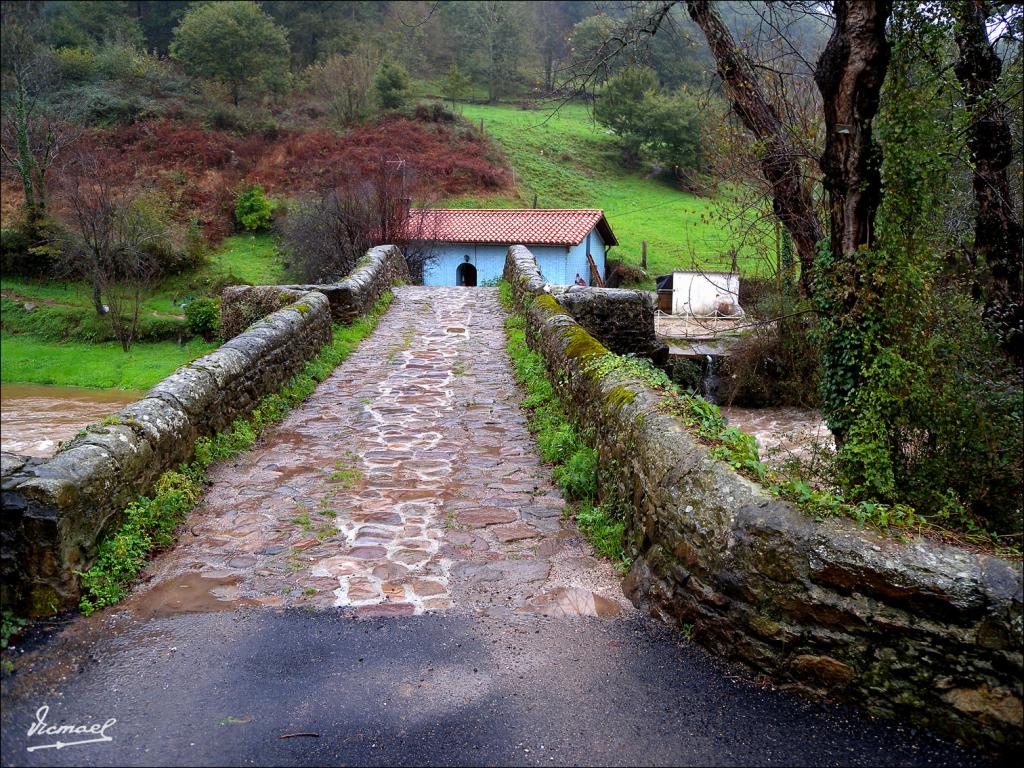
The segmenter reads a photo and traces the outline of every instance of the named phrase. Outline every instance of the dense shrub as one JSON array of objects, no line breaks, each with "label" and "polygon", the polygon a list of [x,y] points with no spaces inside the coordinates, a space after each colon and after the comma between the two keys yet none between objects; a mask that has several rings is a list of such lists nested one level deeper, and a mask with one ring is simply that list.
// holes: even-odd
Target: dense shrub
[{"label": "dense shrub", "polygon": [[417,104],[413,111],[413,118],[420,122],[435,123],[445,123],[449,124],[457,122],[458,118],[453,112],[446,108],[442,102],[436,101],[428,101]]},{"label": "dense shrub", "polygon": [[96,55],[91,49],[80,47],[69,47],[56,50],[53,55],[54,63],[61,78],[70,82],[81,82],[89,79],[94,75],[96,64]]},{"label": "dense shrub", "polygon": [[0,229],[0,261],[4,275],[24,275],[33,276],[39,274],[37,267],[36,259],[29,253],[30,242],[27,236],[18,229]]},{"label": "dense shrub", "polygon": [[374,79],[374,88],[378,104],[383,109],[399,109],[405,104],[409,82],[407,73],[401,65],[390,61],[385,61],[378,70]]},{"label": "dense shrub", "polygon": [[684,89],[669,93],[660,90],[655,72],[645,68],[630,68],[610,79],[601,92],[595,104],[594,115],[597,122],[610,128],[617,134],[627,158],[632,161],[645,160],[672,169],[681,174],[698,169],[702,160],[702,116],[705,110],[688,90]]},{"label": "dense shrub", "polygon": [[266,197],[260,185],[253,185],[239,195],[236,204],[235,213],[236,221],[245,229],[251,231],[259,231],[266,230],[271,222],[273,210],[271,203]]},{"label": "dense shrub", "polygon": [[220,323],[220,304],[219,299],[202,297],[191,301],[185,308],[185,319],[191,333],[199,336],[208,341],[218,334]]}]

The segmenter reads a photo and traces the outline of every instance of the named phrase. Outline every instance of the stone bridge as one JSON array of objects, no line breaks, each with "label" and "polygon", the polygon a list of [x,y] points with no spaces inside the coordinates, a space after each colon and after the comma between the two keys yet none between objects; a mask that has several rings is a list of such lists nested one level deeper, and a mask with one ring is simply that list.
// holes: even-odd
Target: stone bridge
[{"label": "stone bridge", "polygon": [[[690,615],[705,623],[679,633],[634,608],[623,592],[622,577],[581,538],[530,436],[505,347],[504,320],[496,289],[400,287],[373,334],[252,450],[213,468],[205,498],[187,519],[177,544],[157,557],[132,595],[116,609],[61,624],[32,638],[4,684],[3,764],[155,763],[402,764],[986,764],[986,758],[933,736],[777,690],[687,641],[725,616],[741,641],[746,604],[691,564],[684,587],[704,590],[700,612],[684,613],[692,600],[645,550],[628,584],[637,602],[673,623]],[[116,717],[115,740],[101,751],[24,751],[35,743],[25,730],[41,702],[50,702],[61,722]],[[650,482],[646,447],[618,455],[618,424],[605,413],[602,453],[612,452],[626,473],[621,483]],[[584,323],[617,316],[604,301],[646,315],[646,298],[624,294],[566,299]],[[531,314],[535,342],[547,349],[573,321],[543,300]],[[322,295],[311,313],[277,310],[300,335],[327,306]],[[694,499],[710,497],[723,472],[687,458],[707,470]],[[651,500],[678,499],[683,475],[649,493]],[[253,327],[271,342],[281,320]],[[348,312],[347,287],[327,297]],[[542,286],[513,280],[518,296]],[[816,620],[825,626],[838,609],[830,605]],[[1011,693],[999,717],[1016,712]],[[576,387],[586,378],[565,363]],[[762,575],[750,573],[751,589],[761,587]]]},{"label": "stone bridge", "polygon": [[219,599],[273,606],[353,607],[357,615],[403,615],[459,607],[501,613],[528,611],[551,613],[614,614],[631,612],[610,564],[595,560],[571,524],[564,521],[564,503],[536,454],[519,404],[520,396],[504,351],[503,314],[493,289],[400,287],[376,331],[319,387],[314,397],[290,414],[254,451],[215,468],[205,500],[187,522],[187,535],[152,565],[150,588],[133,599],[146,612],[168,612],[201,604],[212,587]]}]

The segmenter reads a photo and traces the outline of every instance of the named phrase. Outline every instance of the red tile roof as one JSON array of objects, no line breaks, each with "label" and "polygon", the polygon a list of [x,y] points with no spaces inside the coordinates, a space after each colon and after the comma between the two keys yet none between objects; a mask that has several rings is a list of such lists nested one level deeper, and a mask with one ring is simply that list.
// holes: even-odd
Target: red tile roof
[{"label": "red tile roof", "polygon": [[571,246],[581,242],[596,225],[606,245],[617,245],[617,241],[601,209],[411,209],[409,226],[417,232],[411,236],[440,242]]}]

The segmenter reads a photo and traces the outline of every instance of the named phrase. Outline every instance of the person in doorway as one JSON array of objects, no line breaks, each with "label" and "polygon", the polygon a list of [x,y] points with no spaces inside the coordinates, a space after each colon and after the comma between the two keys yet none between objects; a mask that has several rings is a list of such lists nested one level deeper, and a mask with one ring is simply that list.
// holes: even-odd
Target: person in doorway
[{"label": "person in doorway", "polygon": [[587,284],[583,277],[577,271],[575,279],[575,284],[579,286],[586,286]]}]

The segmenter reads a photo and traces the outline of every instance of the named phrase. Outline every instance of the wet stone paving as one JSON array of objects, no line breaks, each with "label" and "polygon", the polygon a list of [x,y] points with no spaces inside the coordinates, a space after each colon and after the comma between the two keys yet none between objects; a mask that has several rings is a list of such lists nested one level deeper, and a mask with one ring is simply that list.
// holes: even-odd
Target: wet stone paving
[{"label": "wet stone paving", "polygon": [[406,615],[454,609],[490,614],[523,613],[614,616],[631,610],[610,563],[595,559],[571,522],[565,519],[565,505],[529,434],[505,347],[504,318],[495,289],[402,287],[374,333],[298,408],[251,452],[214,468],[206,498],[188,520],[178,544],[150,565],[146,583],[128,603],[137,613],[149,615],[228,609],[239,605],[349,607],[359,616]]}]

